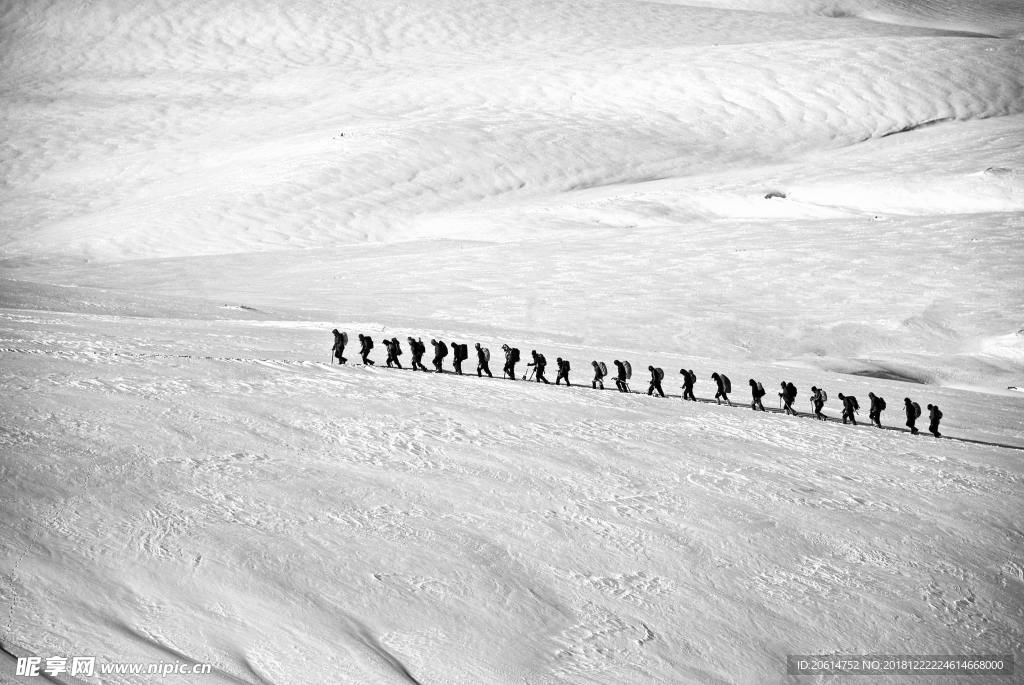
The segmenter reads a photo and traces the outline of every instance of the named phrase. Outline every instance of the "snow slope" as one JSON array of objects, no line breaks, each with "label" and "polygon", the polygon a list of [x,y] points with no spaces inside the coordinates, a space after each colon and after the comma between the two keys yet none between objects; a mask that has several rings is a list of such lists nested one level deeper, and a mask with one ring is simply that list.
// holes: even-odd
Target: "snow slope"
[{"label": "snow slope", "polygon": [[[813,682],[784,675],[787,652],[1022,653],[1024,614],[1024,398],[1006,387],[1024,387],[1024,167],[1024,11],[1019,3],[880,0],[381,2],[50,1],[0,4],[0,682],[12,681],[14,656],[95,654],[103,661],[201,660],[216,667],[202,682],[476,683],[481,682],[738,683]],[[793,379],[804,411],[812,382],[835,394],[880,392],[890,403],[883,422],[899,427],[902,396],[942,406],[944,440],[672,399],[326,364],[333,326],[375,337],[415,335],[489,344],[497,359],[502,341],[571,359],[578,384],[594,359],[632,359],[641,392],[648,363],[664,367],[673,393],[681,365],[699,371],[698,397],[710,398],[712,370],[730,374],[738,403],[751,376],[772,388]]]}]

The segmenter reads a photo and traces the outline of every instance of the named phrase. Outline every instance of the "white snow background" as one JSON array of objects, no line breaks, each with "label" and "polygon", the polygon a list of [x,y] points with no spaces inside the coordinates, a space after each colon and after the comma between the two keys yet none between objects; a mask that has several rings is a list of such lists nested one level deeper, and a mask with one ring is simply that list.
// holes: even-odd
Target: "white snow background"
[{"label": "white snow background", "polygon": [[[213,675],[158,679],[165,683],[839,683],[850,679],[785,675],[790,653],[1021,653],[1024,642],[1024,395],[1024,320],[1024,4],[1014,0],[757,0],[629,1],[7,0],[0,9],[0,682],[14,682],[15,656],[96,655],[100,661],[194,661],[214,664]],[[574,388],[382,369],[384,335],[487,344],[498,376],[502,342],[572,360]],[[749,377],[765,383],[773,409],[779,380],[795,381],[804,413],[812,383],[829,390],[828,415],[837,417],[839,391],[866,401],[869,389],[887,398],[886,425],[902,427],[902,397],[941,406],[945,439],[748,410]],[[630,359],[641,392],[648,363],[666,368],[668,399],[590,390],[589,360]],[[328,366],[332,327],[375,337],[377,368]],[[733,378],[737,408],[679,402],[679,366],[698,370],[697,396],[712,397],[715,369]],[[936,678],[926,682],[1011,682],[1013,678]],[[97,675],[76,682],[149,682]]]}]

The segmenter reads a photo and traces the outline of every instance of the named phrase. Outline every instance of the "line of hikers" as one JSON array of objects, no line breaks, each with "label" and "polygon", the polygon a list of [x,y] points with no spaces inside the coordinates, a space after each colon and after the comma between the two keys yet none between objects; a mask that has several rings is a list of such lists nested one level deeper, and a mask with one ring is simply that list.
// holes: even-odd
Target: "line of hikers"
[{"label": "line of hikers", "polygon": [[[453,342],[450,346],[443,341],[431,339],[434,352],[432,363],[436,372],[442,373],[444,359],[452,352],[452,363],[456,373],[463,376],[462,363],[469,358],[468,345]],[[797,400],[797,388],[792,382],[782,381],[778,395],[780,408],[788,415],[800,415],[793,405]],[[544,355],[532,349],[529,375],[522,375],[522,379],[550,384],[545,375],[547,361]],[[713,372],[710,377],[716,384],[715,402],[734,406],[728,396],[732,391],[731,380],[724,374]],[[626,393],[631,392],[628,383],[632,376],[632,367],[628,361],[614,360],[616,389]],[[421,361],[427,349],[421,338],[411,337],[407,339],[412,357],[411,370],[429,371]],[[515,365],[521,361],[520,350],[503,343],[502,348],[505,358],[503,374],[511,380],[516,380]],[[813,416],[820,420],[828,420],[822,411],[829,396],[823,388],[812,385],[810,399]],[[839,393],[838,398],[843,405],[842,420],[857,425],[856,414],[861,409],[856,397]],[[904,397],[905,424],[914,435],[920,433],[915,424],[922,414],[920,404]],[[399,358],[403,352],[397,337],[383,340],[387,353],[386,366],[404,368]],[[882,429],[881,414],[887,407],[884,399],[869,391],[870,404],[868,416],[872,424]],[[698,376],[693,370],[683,368],[678,371],[683,377],[682,400],[698,401],[693,391]],[[490,350],[476,342],[477,376],[493,377],[489,365],[491,357]],[[647,366],[651,376],[647,394],[665,397],[661,384],[666,374],[660,367]],[[333,329],[334,343],[331,359],[345,365],[344,350],[348,343],[347,333]],[[766,411],[761,400],[767,394],[761,382],[749,378],[752,399],[751,410]],[[604,380],[610,372],[604,362],[591,361],[594,372],[592,388],[604,389]],[[928,404],[929,432],[940,438],[939,425],[943,415],[937,405]],[[369,356],[375,345],[370,336],[359,334],[361,361],[368,366],[375,365]],[[569,373],[571,369],[569,361],[560,357],[556,361],[557,367],[556,386],[563,380],[570,387]]]}]

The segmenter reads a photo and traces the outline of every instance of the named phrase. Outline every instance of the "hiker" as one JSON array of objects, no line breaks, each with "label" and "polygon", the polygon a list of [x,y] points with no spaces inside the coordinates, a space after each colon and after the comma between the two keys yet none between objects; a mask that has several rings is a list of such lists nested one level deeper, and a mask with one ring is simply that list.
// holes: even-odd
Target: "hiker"
[{"label": "hiker", "polygon": [[402,354],[399,344],[396,338],[389,340],[385,339],[384,344],[387,350],[387,357],[386,364],[390,369],[394,363],[399,369],[403,368],[401,363],[398,359],[398,356]]},{"label": "hiker", "polygon": [[754,410],[766,411],[761,400],[766,393],[761,383],[752,378],[748,380],[751,388],[752,398],[751,409]]},{"label": "hiker", "polygon": [[916,419],[920,417],[921,413],[920,405],[912,401],[908,396],[904,401],[906,417],[906,425],[914,436],[920,433],[916,427]]},{"label": "hiker", "polygon": [[842,415],[843,423],[846,424],[849,420],[853,425],[857,425],[855,414],[859,409],[859,404],[857,400],[854,396],[846,396],[842,393],[838,393],[838,397],[843,404],[843,411]]},{"label": "hiker", "polygon": [[656,390],[661,397],[665,397],[661,384],[661,382],[664,377],[664,373],[663,369],[650,366],[648,368],[651,373],[651,378],[648,393],[647,393],[650,397]]},{"label": "hiker", "polygon": [[339,364],[344,364],[348,361],[343,355],[347,340],[347,335],[340,332],[336,328],[332,330],[334,338],[334,343],[332,349],[333,358],[337,359]]},{"label": "hiker", "polygon": [[448,347],[443,341],[439,341],[435,339],[431,339],[431,343],[434,348],[434,357],[432,361],[436,372],[441,373],[443,372],[442,366],[444,357],[446,357],[448,353]]},{"label": "hiker", "polygon": [[544,375],[544,371],[546,366],[546,359],[543,354],[538,353],[535,349],[531,351],[533,362],[528,363],[528,365],[534,367],[535,378],[536,382],[544,382],[545,384],[549,384],[549,382]]},{"label": "hiker", "polygon": [[374,344],[371,338],[367,335],[359,334],[359,339],[361,344],[360,348],[360,352],[363,364],[369,366],[373,366],[374,362],[368,358],[368,356],[373,348]]},{"label": "hiker", "polygon": [[927,407],[929,411],[929,431],[937,438],[941,437],[939,430],[939,424],[943,415],[937,405],[928,404]]},{"label": "hiker", "polygon": [[827,400],[827,394],[823,388],[819,388],[816,386],[812,386],[811,391],[812,391],[811,400],[814,415],[816,419],[824,421],[828,420],[826,416],[821,412]]},{"label": "hiker", "polygon": [[560,357],[556,359],[558,372],[556,378],[556,385],[559,385],[560,380],[564,379],[568,388],[571,386],[569,379],[570,364],[568,360],[564,360]]},{"label": "hiker", "polygon": [[871,401],[871,405],[869,411],[869,418],[874,425],[879,428],[882,428],[880,421],[881,412],[886,409],[886,404],[884,398],[876,396],[873,392],[869,392],[869,397]]},{"label": "hiker", "polygon": [[727,395],[731,388],[727,377],[717,372],[714,372],[711,377],[717,383],[717,391],[715,397],[717,405],[721,403],[721,399],[724,399],[730,407],[733,406]]},{"label": "hiker", "polygon": [[681,368],[679,372],[684,376],[684,384],[682,387],[683,391],[682,400],[688,400],[697,401],[697,400],[693,392],[693,387],[696,380],[696,375],[694,371]]},{"label": "hiker", "polygon": [[505,354],[506,362],[502,371],[512,380],[516,380],[515,369],[515,364],[519,361],[520,357],[518,348],[511,348],[508,344],[503,344],[502,349]]},{"label": "hiker", "polygon": [[489,359],[490,355],[489,350],[483,348],[479,342],[475,344],[478,357],[478,367],[477,369],[478,377],[482,377],[482,372],[486,372],[489,378],[493,377],[491,372],[489,369]]},{"label": "hiker", "polygon": [[614,365],[616,366],[617,376],[615,380],[616,386],[619,391],[624,393],[629,392],[626,382],[627,378],[627,372],[624,363],[619,360],[614,360]]},{"label": "hiker", "polygon": [[463,345],[454,342],[450,344],[453,355],[453,365],[455,370],[458,375],[463,375],[461,364],[468,356],[467,351],[463,349]]},{"label": "hiker", "polygon": [[600,385],[600,389],[604,390],[603,379],[607,374],[607,369],[602,367],[601,363],[595,360],[592,363],[595,373],[592,383],[592,388],[597,389]]},{"label": "hiker", "polygon": [[411,369],[416,370],[429,371],[422,363],[422,357],[425,352],[425,346],[421,339],[417,340],[410,336],[407,338],[412,356]]},{"label": "hiker", "polygon": [[787,382],[783,381],[781,384],[782,392],[778,394],[784,405],[784,410],[787,415],[798,415],[798,413],[793,407],[793,403],[797,397],[797,390],[795,385],[791,382]]}]

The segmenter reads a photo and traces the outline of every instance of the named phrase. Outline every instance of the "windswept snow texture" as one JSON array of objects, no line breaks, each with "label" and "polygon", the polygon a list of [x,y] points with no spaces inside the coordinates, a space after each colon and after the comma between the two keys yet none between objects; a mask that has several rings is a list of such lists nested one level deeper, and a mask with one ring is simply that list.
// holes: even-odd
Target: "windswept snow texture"
[{"label": "windswept snow texture", "polygon": [[[1024,396],[1024,320],[1024,6],[1014,1],[869,0],[511,1],[36,0],[0,4],[0,683],[14,681],[14,657],[96,655],[101,663],[193,660],[214,665],[202,683],[800,683],[784,671],[790,653],[1024,653]],[[488,345],[497,377],[503,341],[572,360],[572,390],[486,378],[452,376],[383,369],[383,337],[412,335]],[[589,389],[590,359],[630,359],[643,393],[649,363],[666,369],[665,391],[678,394],[679,367],[698,370],[697,396],[711,397],[713,370],[733,378],[735,408]],[[812,383],[829,390],[828,416],[838,418],[838,392],[857,395],[866,418],[869,390],[886,397],[885,430],[748,410],[747,378],[762,380],[772,409],[780,380],[795,381],[804,413]],[[328,366],[331,327],[348,331],[353,362],[360,332],[373,334],[378,368]],[[942,407],[944,440],[903,431],[902,397]],[[126,676],[80,682],[146,682]]]}]

